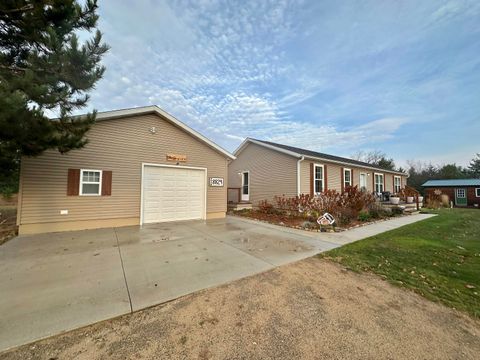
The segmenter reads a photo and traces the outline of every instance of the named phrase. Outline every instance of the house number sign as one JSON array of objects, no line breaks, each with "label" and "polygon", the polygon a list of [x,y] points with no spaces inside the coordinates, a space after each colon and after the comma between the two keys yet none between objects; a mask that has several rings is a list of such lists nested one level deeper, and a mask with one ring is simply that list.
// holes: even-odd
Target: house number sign
[{"label": "house number sign", "polygon": [[214,177],[213,177],[209,179],[209,183],[211,187],[223,187],[224,185],[224,178]]}]

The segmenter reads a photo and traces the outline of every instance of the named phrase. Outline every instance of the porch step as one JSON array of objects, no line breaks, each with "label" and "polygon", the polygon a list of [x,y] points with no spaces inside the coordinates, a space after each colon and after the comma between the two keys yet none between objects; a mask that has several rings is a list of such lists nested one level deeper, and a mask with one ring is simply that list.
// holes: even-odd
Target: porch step
[{"label": "porch step", "polygon": [[252,203],[248,202],[242,202],[238,203],[228,203],[228,210],[233,210],[235,211],[248,209],[252,209],[253,207]]},{"label": "porch step", "polygon": [[[415,209],[416,211],[417,205],[416,203],[409,203],[401,202],[397,205],[392,204],[389,202],[385,202],[381,204],[383,205],[382,206],[386,208],[391,208],[400,206],[405,208],[405,210],[410,209]],[[422,208],[423,206],[423,202],[420,202],[419,204],[419,208]]]}]

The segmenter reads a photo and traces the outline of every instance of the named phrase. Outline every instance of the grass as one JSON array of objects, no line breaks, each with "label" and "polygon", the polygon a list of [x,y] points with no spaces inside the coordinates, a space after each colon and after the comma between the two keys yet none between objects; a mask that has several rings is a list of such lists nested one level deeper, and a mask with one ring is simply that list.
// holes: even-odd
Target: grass
[{"label": "grass", "polygon": [[350,244],[319,255],[321,257],[328,258],[343,264],[355,271],[366,271],[378,274],[393,284],[410,289],[433,301],[440,302],[450,307],[466,312],[475,318],[480,318],[480,211],[476,209],[443,209],[430,211],[439,215],[436,217],[409,225]]}]

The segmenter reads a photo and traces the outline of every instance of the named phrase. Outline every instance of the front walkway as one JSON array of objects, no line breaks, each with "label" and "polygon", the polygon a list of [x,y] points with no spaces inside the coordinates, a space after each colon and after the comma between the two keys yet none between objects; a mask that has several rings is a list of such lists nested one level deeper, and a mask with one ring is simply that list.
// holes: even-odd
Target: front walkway
[{"label": "front walkway", "polygon": [[392,220],[341,233],[332,234],[307,232],[231,217],[219,220],[155,224],[151,225],[57,233],[17,237],[0,247],[0,351],[45,337],[162,303],[199,290],[215,286],[271,269],[278,266],[306,258],[356,240],[430,217],[426,215],[414,215],[409,217]]},{"label": "front walkway", "polygon": [[280,228],[289,233],[299,235],[299,234],[315,240],[305,240],[317,248],[320,252],[325,251],[372,236],[423,220],[428,219],[438,215],[432,214],[416,214],[414,215],[404,216],[383,221],[379,221],[375,223],[366,225],[340,232],[333,233],[323,232],[317,232],[295,229],[267,223],[242,217],[233,217],[245,222],[261,224],[264,226],[274,228]]}]

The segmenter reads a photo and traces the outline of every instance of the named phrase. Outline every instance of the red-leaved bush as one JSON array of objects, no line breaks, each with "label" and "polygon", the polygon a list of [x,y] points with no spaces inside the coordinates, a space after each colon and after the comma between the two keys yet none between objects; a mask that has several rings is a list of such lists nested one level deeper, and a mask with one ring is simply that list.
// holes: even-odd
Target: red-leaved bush
[{"label": "red-leaved bush", "polygon": [[[367,210],[371,205],[375,203],[375,199],[373,195],[359,190],[357,186],[347,187],[343,194],[335,190],[328,190],[320,194],[313,196],[305,193],[295,197],[275,196],[273,205],[271,206],[288,215],[309,218],[317,218],[327,212],[333,215],[338,222],[346,224],[357,217],[360,211]],[[265,208],[268,203],[265,200],[260,207]]]}]

